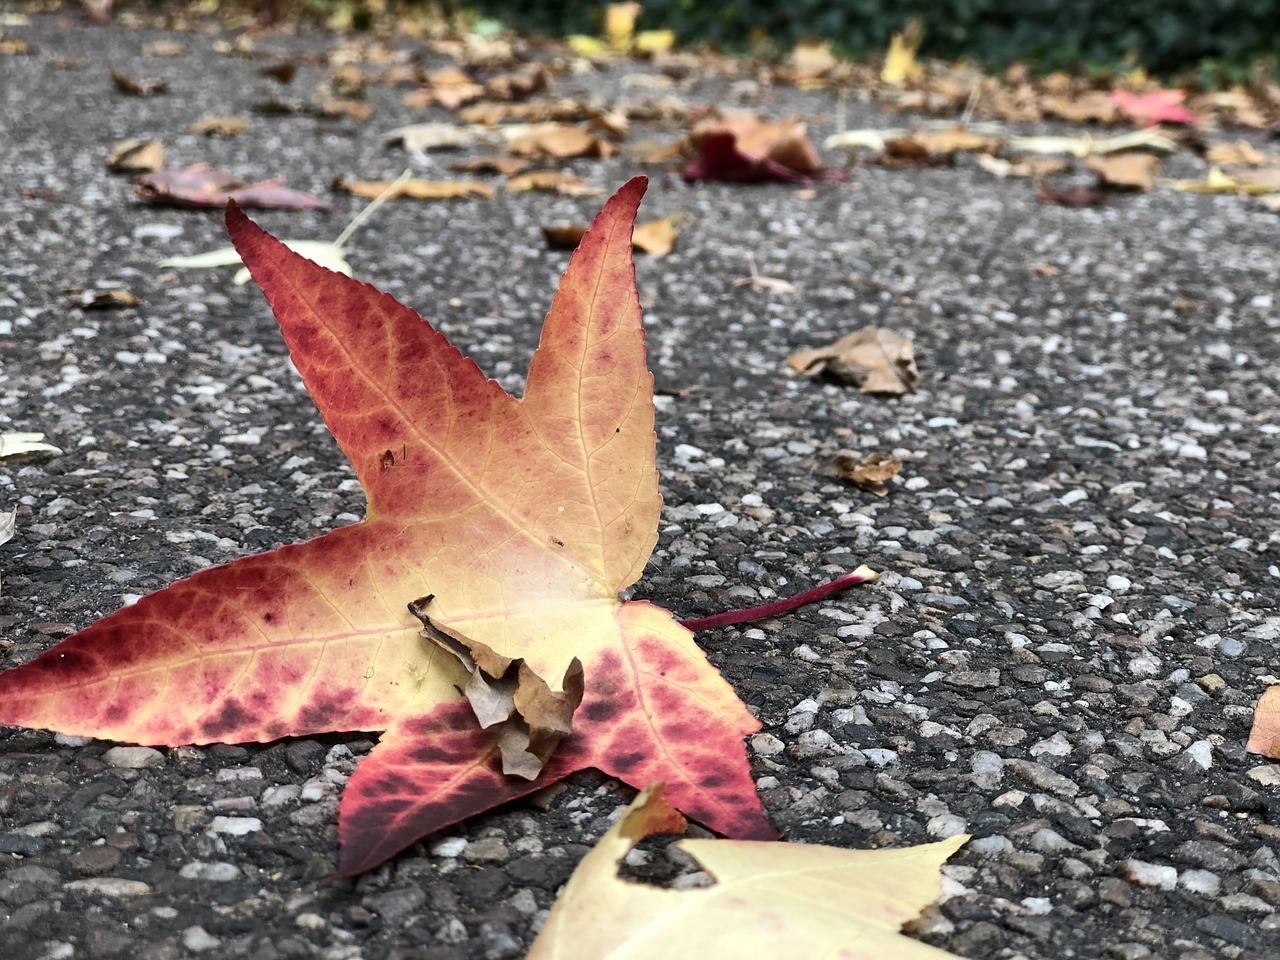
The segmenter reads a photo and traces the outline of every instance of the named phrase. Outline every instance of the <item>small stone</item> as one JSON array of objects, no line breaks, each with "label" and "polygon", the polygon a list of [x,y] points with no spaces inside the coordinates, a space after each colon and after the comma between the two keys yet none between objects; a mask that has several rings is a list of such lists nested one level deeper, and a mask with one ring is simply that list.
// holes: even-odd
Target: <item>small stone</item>
[{"label": "small stone", "polygon": [[179,871],[179,876],[185,879],[197,880],[211,882],[226,882],[238,879],[241,875],[241,870],[237,865],[227,862],[214,862],[192,861],[182,866]]},{"label": "small stone", "polygon": [[1126,593],[1132,587],[1132,581],[1128,578],[1120,575],[1112,574],[1106,578],[1105,584],[1108,589],[1114,593]]},{"label": "small stone", "polygon": [[244,836],[264,829],[261,819],[249,817],[214,816],[206,832],[224,834],[232,836]]},{"label": "small stone", "polygon": [[109,873],[113,870],[122,862],[123,856],[122,852],[115,847],[104,845],[87,848],[76,853],[70,859],[70,864],[73,870],[87,876],[101,876]]},{"label": "small stone", "polygon": [[130,769],[144,769],[162,766],[165,762],[165,755],[160,751],[151,747],[139,746],[116,746],[107,750],[103,755],[102,760],[112,767]]},{"label": "small stone", "polygon": [[1080,787],[1068,778],[1039,763],[1013,758],[1005,760],[1005,769],[1010,773],[1026,781],[1037,788],[1063,796],[1074,797],[1079,793]]},{"label": "small stone", "polygon": [[93,895],[121,898],[143,896],[149,894],[152,888],[144,882],[112,877],[101,877],[99,878],[78,880],[69,882],[63,885],[63,889],[76,894]]},{"label": "small stone", "polygon": [[318,914],[308,912],[297,915],[294,919],[295,925],[302,929],[317,931],[327,930],[329,926],[328,921]]},{"label": "small stone", "polygon": [[182,943],[185,948],[194,953],[201,953],[218,947],[221,943],[220,939],[210,934],[201,926],[196,925],[186,928],[182,933]]},{"label": "small stone", "polygon": [[1121,877],[1139,886],[1152,887],[1164,890],[1173,890],[1177,884],[1178,873],[1176,868],[1167,865],[1155,864],[1135,859],[1127,859],[1120,864],[1118,872]]},{"label": "small stone", "polygon": [[756,754],[762,756],[774,756],[782,753],[785,749],[785,745],[782,740],[771,734],[765,733],[752,735],[749,740],[752,750]]},{"label": "small stone", "polygon": [[1275,786],[1280,785],[1280,764],[1268,764],[1253,768],[1248,773],[1248,777],[1265,786]]},{"label": "small stone", "polygon": [[1262,938],[1259,931],[1254,926],[1225,915],[1213,915],[1195,920],[1195,928],[1208,936],[1217,938],[1240,947],[1250,948],[1262,946]]},{"label": "small stone", "polygon": [[203,807],[192,805],[178,805],[173,808],[173,820],[175,830],[180,833],[192,833],[202,827],[209,820],[209,815]]},{"label": "small stone", "polygon": [[439,857],[457,857],[462,855],[469,845],[469,841],[462,837],[446,837],[429,846],[429,850],[432,855]]},{"label": "small stone", "polygon": [[990,751],[975,751],[971,759],[971,778],[975,787],[982,790],[990,790],[998,786],[1003,776],[1004,762],[1000,755]]},{"label": "small stone", "polygon": [[1071,842],[1054,830],[1047,828],[1038,829],[1030,838],[1028,844],[1033,851],[1053,855],[1080,849],[1077,845]]},{"label": "small stone", "polygon": [[940,839],[948,838],[966,832],[967,824],[964,818],[957,815],[948,813],[932,817],[927,823],[926,828],[930,836]]},{"label": "small stone", "polygon": [[363,898],[363,906],[377,914],[387,927],[397,928],[407,923],[427,902],[427,893],[419,887],[404,887]]},{"label": "small stone", "polygon": [[487,837],[469,843],[463,854],[463,858],[469,862],[502,861],[510,859],[510,853],[505,841],[499,837]]},{"label": "small stone", "polygon": [[1200,740],[1193,743],[1183,752],[1182,756],[1192,763],[1196,767],[1201,770],[1209,770],[1213,765],[1213,750],[1211,742],[1207,740]]}]

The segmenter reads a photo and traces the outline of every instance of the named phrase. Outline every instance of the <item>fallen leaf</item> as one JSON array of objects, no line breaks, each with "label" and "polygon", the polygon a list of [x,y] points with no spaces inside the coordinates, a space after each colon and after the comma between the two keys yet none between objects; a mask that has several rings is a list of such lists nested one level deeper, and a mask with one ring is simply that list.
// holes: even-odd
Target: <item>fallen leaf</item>
[{"label": "fallen leaf", "polygon": [[248,184],[221,173],[204,164],[195,164],[179,170],[164,170],[143,174],[135,178],[135,193],[144,201],[152,204],[200,208],[222,208],[231,199],[243,206],[262,208],[327,209],[329,204],[307,194],[284,187],[279,179]]},{"label": "fallen leaf", "polygon": [[915,363],[913,343],[890,329],[868,326],[844,337],[828,347],[805,349],[792,354],[788,361],[792,368],[810,377],[822,375],[856,387],[863,393],[878,393],[899,395],[914,391],[919,383],[919,374]]},{"label": "fallen leaf", "polygon": [[1092,90],[1083,94],[1068,97],[1058,96],[1050,96],[1043,99],[1041,104],[1044,115],[1074,123],[1091,123],[1110,124],[1115,122],[1121,110],[1114,100],[1102,91]]},{"label": "fallen leaf", "polygon": [[889,490],[888,481],[901,472],[902,464],[898,459],[886,454],[870,454],[859,459],[853,454],[846,452],[836,454],[831,466],[839,477],[879,496],[886,496]]},{"label": "fallen leaf", "polygon": [[114,172],[153,172],[164,168],[165,152],[162,143],[155,139],[127,139],[113,145],[106,159],[106,166]]},{"label": "fallen leaf", "polygon": [[1123,90],[1113,91],[1107,96],[1125,114],[1141,126],[1148,126],[1163,123],[1194,125],[1199,122],[1199,118],[1182,106],[1185,96],[1182,90],[1159,89],[1140,94],[1136,94]]},{"label": "fallen leaf", "polygon": [[461,106],[482,96],[484,92],[484,86],[476,82],[459,67],[451,66],[429,73],[426,78],[426,86],[421,90],[407,96],[405,105],[418,106],[425,106],[436,103],[448,110],[455,110]]},{"label": "fallen leaf", "polygon": [[1272,685],[1267,688],[1257,703],[1250,733],[1246,748],[1248,752],[1267,756],[1276,759],[1280,759],[1280,685]]},{"label": "fallen leaf", "polygon": [[1109,138],[1054,136],[1015,137],[1008,140],[1005,145],[1009,151],[1043,154],[1065,153],[1080,157],[1107,154],[1131,150],[1145,150],[1169,153],[1178,150],[1178,144],[1155,129],[1135,131]]},{"label": "fallen leaf", "polygon": [[434,150],[450,150],[459,149],[470,144],[475,138],[474,132],[465,127],[450,123],[424,123],[396,128],[385,135],[384,140],[387,144],[401,144],[409,153],[420,154]]},{"label": "fallen leaf", "polygon": [[655,256],[666,256],[674,250],[677,242],[679,215],[636,225],[633,234],[633,248],[640,252]]},{"label": "fallen leaf", "polygon": [[284,85],[290,85],[297,74],[297,63],[285,61],[260,68],[255,72],[260,76],[268,78]]},{"label": "fallen leaf", "polygon": [[763,276],[758,273],[753,253],[748,252],[747,257],[750,274],[746,277],[733,279],[733,286],[739,287],[748,285],[773,292],[786,293],[795,293],[796,287],[788,281],[778,278]]},{"label": "fallen leaf", "polygon": [[[633,249],[638,252],[664,257],[674,249],[678,233],[676,223],[679,217],[672,217],[643,224],[636,224],[633,230]],[[542,232],[549,248],[557,250],[573,250],[578,246],[587,231],[587,227],[577,226],[542,226]]]},{"label": "fallen leaf", "polygon": [[1248,178],[1236,178],[1217,167],[1211,167],[1204,181],[1183,179],[1162,181],[1165,185],[1177,191],[1205,193],[1238,193],[1252,195],[1272,194],[1280,191],[1280,168],[1265,168],[1252,172]]},{"label": "fallen leaf", "polygon": [[[272,305],[301,375],[365,490],[367,519],[307,542],[204,570],[109,616],[25,664],[0,674],[0,723],[151,744],[265,741],[337,730],[385,731],[346,784],[339,810],[340,876],[366,871],[424,835],[591,766],[634,785],[666,778],[674,804],[713,830],[735,837],[772,838],[751,775],[742,738],[760,726],[682,627],[659,607],[618,597],[642,572],[656,542],[661,503],[655,460],[654,410],[630,246],[635,213],[646,182],[637,177],[608,202],[572,258],[548,316],[520,401],[507,395],[417,314],[365,284],[332,273],[294,254],[230,206],[227,217],[232,238]],[[431,621],[511,662],[518,659],[554,693],[561,693],[574,659],[583,667],[584,695],[572,729],[537,780],[504,776],[495,764],[496,747],[458,690],[470,680],[461,663],[426,641],[408,605],[430,596]]]},{"label": "fallen leaf", "polygon": [[665,800],[660,782],[643,791],[583,859],[551,908],[527,960],[750,960],[754,958],[844,958],[860,960],[957,960],[956,956],[902,935],[899,930],[941,896],[941,866],[969,839],[963,833],[935,843],[897,849],[851,850],[812,844],[723,840],[680,840],[675,845],[710,876],[712,885],[687,889],[665,889],[619,877],[621,862],[642,839],[654,834],[684,833],[685,819]]},{"label": "fallen leaf", "polygon": [[1067,169],[1067,162],[1062,160],[1037,157],[1027,158],[1016,162],[986,154],[980,154],[975,157],[975,161],[981,168],[998,177],[1043,178]]},{"label": "fallen leaf", "polygon": [[916,54],[923,37],[923,27],[921,21],[913,18],[902,32],[892,34],[881,73],[881,81],[892,86],[899,86],[910,80],[918,79],[923,73],[923,68],[916,60]]},{"label": "fallen leaf", "polygon": [[1085,160],[1085,167],[1097,174],[1102,185],[1114,188],[1147,191],[1154,189],[1160,164],[1159,158],[1151,154],[1133,152],[1091,157]]},{"label": "fallen leaf", "polygon": [[344,98],[322,100],[314,109],[314,114],[322,119],[339,120],[346,119],[361,123],[367,122],[372,117],[372,108],[366,103],[360,100]]},{"label": "fallen leaf", "polygon": [[1054,204],[1069,207],[1091,207],[1105,204],[1107,197],[1105,193],[1089,185],[1079,184],[1061,189],[1054,188],[1047,179],[1041,179],[1039,189],[1041,199]]},{"label": "fallen leaf", "polygon": [[525,192],[536,191],[556,193],[567,196],[601,196],[605,191],[589,185],[579,177],[571,173],[555,171],[534,171],[509,178],[505,186],[508,192]]},{"label": "fallen leaf", "polygon": [[[294,240],[280,240],[286,247],[313,262],[350,277],[352,269],[343,252],[344,245],[387,199],[394,189],[411,177],[407,169],[398,179],[389,184],[387,190],[377,196],[357,214],[334,241]],[[202,254],[164,259],[157,266],[187,269],[207,269],[235,265],[242,266],[233,279],[235,285],[242,285],[250,279],[249,271],[244,266],[239,251],[231,246]]]},{"label": "fallen leaf", "polygon": [[168,89],[167,81],[157,78],[146,78],[137,80],[122,72],[113,69],[108,72],[112,81],[117,90],[125,95],[145,97],[167,93]]},{"label": "fallen leaf", "polygon": [[884,150],[887,142],[909,136],[910,131],[905,128],[878,129],[874,128],[862,128],[853,130],[848,130],[829,136],[823,143],[825,148],[867,149],[878,152]]},{"label": "fallen leaf", "polygon": [[185,56],[188,52],[188,47],[181,42],[165,40],[144,43],[141,49],[144,56],[167,57]]},{"label": "fallen leaf", "polygon": [[556,226],[544,226],[540,227],[549,249],[567,251],[574,250],[578,247],[588,228],[578,225]]},{"label": "fallen leaf", "polygon": [[677,40],[675,30],[665,28],[641,31],[635,35],[633,46],[633,52],[639,55],[648,56],[669,51],[673,49]]},{"label": "fallen leaf", "polygon": [[545,66],[535,63],[530,63],[513,72],[495,75],[484,84],[482,97],[494,100],[522,100],[547,90],[550,86],[550,75]]},{"label": "fallen leaf", "polygon": [[643,6],[634,0],[626,0],[626,2],[607,3],[604,14],[604,35],[611,49],[619,53],[627,53],[631,48],[636,19],[643,11]]},{"label": "fallen leaf", "polygon": [[142,302],[138,297],[125,290],[86,290],[77,299],[77,303],[82,309],[91,310],[105,310],[139,306]]},{"label": "fallen leaf", "polygon": [[8,433],[0,433],[0,458],[10,457],[39,452],[62,453],[60,448],[44,442],[44,434],[32,432],[12,432]]},{"label": "fallen leaf", "polygon": [[566,159],[578,157],[607,158],[615,152],[615,146],[579,127],[554,123],[539,127],[512,140],[507,148],[516,155],[533,159]]},{"label": "fallen leaf", "polygon": [[494,188],[490,185],[473,181],[430,181],[419,179],[408,179],[396,185],[394,181],[362,181],[339,178],[333,183],[335,187],[358,197],[375,198],[389,191],[389,197],[428,200],[463,199],[473,197],[488,199],[494,195]]},{"label": "fallen leaf", "polygon": [[1216,166],[1232,165],[1251,166],[1259,166],[1269,162],[1273,159],[1262,153],[1244,139],[1230,143],[1222,142],[1209,144],[1205,151],[1204,158],[1207,163]]},{"label": "fallen leaf", "polygon": [[23,39],[6,35],[0,30],[0,56],[22,55],[26,55],[30,53],[31,49],[28,43]]},{"label": "fallen leaf", "polygon": [[475,157],[451,164],[450,169],[459,172],[484,173],[495,173],[503,176],[510,177],[520,173],[528,168],[530,162],[517,158],[500,155]]},{"label": "fallen leaf", "polygon": [[689,141],[698,154],[682,171],[686,180],[717,180],[743,182],[763,182],[772,181],[809,183],[814,177],[825,175],[838,178],[839,172],[826,172],[808,137],[806,125],[792,118],[777,122],[765,122],[748,112],[732,112],[697,124],[689,135]]},{"label": "fallen leaf", "polygon": [[228,138],[240,135],[247,131],[251,124],[248,119],[232,116],[209,116],[195,122],[187,127],[187,132],[191,134],[222,138]]}]

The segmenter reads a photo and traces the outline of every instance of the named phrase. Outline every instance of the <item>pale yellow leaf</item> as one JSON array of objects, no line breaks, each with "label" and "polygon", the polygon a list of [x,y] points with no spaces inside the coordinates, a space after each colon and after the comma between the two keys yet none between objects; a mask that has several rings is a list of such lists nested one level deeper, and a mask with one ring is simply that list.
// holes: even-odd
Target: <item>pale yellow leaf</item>
[{"label": "pale yellow leaf", "polygon": [[620,862],[640,839],[653,833],[683,831],[683,819],[662,799],[660,783],[644,791],[578,866],[550,913],[529,955],[529,960],[767,960],[782,958],[828,958],[834,960],[955,960],[954,955],[901,935],[900,928],[938,898],[941,891],[940,867],[968,838],[965,834],[917,847],[864,851],[782,842],[711,840],[684,840],[676,846],[694,858],[715,881],[712,886],[685,890],[663,889],[621,879],[617,873]]}]

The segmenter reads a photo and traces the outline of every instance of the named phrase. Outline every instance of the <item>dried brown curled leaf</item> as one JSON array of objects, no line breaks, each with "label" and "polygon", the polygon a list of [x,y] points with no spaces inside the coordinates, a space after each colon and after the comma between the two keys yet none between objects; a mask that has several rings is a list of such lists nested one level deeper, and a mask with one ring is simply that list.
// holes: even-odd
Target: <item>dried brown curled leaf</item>
[{"label": "dried brown curled leaf", "polygon": [[888,481],[901,472],[902,462],[891,455],[875,453],[859,458],[854,454],[847,452],[840,452],[833,458],[832,468],[840,478],[879,496],[886,496],[889,490]]},{"label": "dried brown curled leaf", "polygon": [[418,179],[408,179],[396,185],[394,181],[362,181],[339,178],[333,183],[334,187],[356,196],[373,199],[386,193],[389,198],[403,198],[431,200],[460,199],[474,197],[489,199],[494,195],[494,188],[487,184],[471,181],[430,181]]},{"label": "dried brown curled leaf", "polygon": [[168,82],[159,78],[151,78],[135,79],[120,71],[112,69],[110,73],[110,78],[118,91],[128,96],[137,96],[142,97],[163,94],[168,92]]},{"label": "dried brown curled leaf", "polygon": [[250,126],[250,121],[246,118],[231,116],[208,116],[197,121],[187,127],[187,132],[192,134],[220,138],[228,138],[240,135],[247,131]]},{"label": "dried brown curled leaf", "polygon": [[111,171],[132,173],[151,172],[163,169],[165,160],[165,152],[162,143],[156,139],[127,139],[114,144],[106,158],[106,165]]},{"label": "dried brown curled leaf", "polygon": [[829,346],[798,351],[787,360],[792,368],[808,376],[824,375],[840,383],[855,386],[863,393],[901,395],[915,390],[919,382],[919,373],[915,363],[912,341],[889,329],[869,326],[846,336]]},{"label": "dried brown curled leaf", "polygon": [[1152,154],[1133,152],[1088,157],[1085,161],[1085,166],[1098,175],[1100,184],[1114,189],[1133,190],[1148,192],[1154,189],[1160,164],[1159,158]]},{"label": "dried brown curled leaf", "polygon": [[583,666],[576,657],[572,659],[557,692],[521,658],[513,659],[500,656],[486,645],[465,636],[432,619],[425,611],[433,598],[429,596],[410,604],[409,609],[423,624],[423,636],[458,659],[471,676],[464,692],[482,729],[495,729],[504,774],[532,780],[537,778],[561,741],[572,732],[572,717],[583,698],[585,688]]}]

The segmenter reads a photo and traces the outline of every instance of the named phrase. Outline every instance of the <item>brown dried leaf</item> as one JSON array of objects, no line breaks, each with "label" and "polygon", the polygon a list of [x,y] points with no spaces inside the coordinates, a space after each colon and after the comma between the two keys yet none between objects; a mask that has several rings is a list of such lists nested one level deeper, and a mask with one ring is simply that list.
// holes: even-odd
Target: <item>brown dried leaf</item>
[{"label": "brown dried leaf", "polygon": [[808,376],[824,375],[844,384],[855,386],[863,393],[904,394],[915,390],[919,382],[919,374],[915,363],[913,345],[910,340],[886,328],[868,326],[844,337],[828,347],[800,350],[787,360],[792,368]]},{"label": "brown dried leaf", "polygon": [[187,127],[187,133],[222,138],[228,138],[240,135],[247,131],[251,123],[248,119],[234,116],[210,116],[201,119]]},{"label": "brown dried leaf", "polygon": [[1084,123],[1093,122],[1103,124],[1112,124],[1120,118],[1120,109],[1109,97],[1106,92],[1093,90],[1075,97],[1051,96],[1041,101],[1044,114],[1074,123]]},{"label": "brown dried leaf", "polygon": [[981,168],[1001,178],[1014,177],[1042,178],[1065,170],[1069,164],[1059,159],[1036,157],[1027,158],[1017,161],[1012,161],[987,154],[980,154],[975,157],[976,162]]},{"label": "brown dried leaf", "polygon": [[296,63],[286,61],[260,68],[255,72],[260,76],[271,79],[283,85],[291,84],[296,74],[298,68]]},{"label": "brown dried leaf", "polygon": [[1100,183],[1111,188],[1146,191],[1154,189],[1160,164],[1159,158],[1152,154],[1133,152],[1088,157],[1085,161],[1085,167],[1098,174]]},{"label": "brown dried leaf", "polygon": [[636,224],[633,234],[633,247],[636,251],[656,256],[666,256],[674,250],[678,239],[678,215],[641,224]]},{"label": "brown dried leaf", "polygon": [[568,251],[575,250],[586,232],[587,227],[574,225],[564,226],[544,226],[541,229],[549,249]]},{"label": "brown dried leaf", "polygon": [[[736,111],[698,122],[689,134],[689,143],[702,153],[686,170],[685,177],[691,179],[803,179],[822,173],[824,168],[808,136],[805,124],[791,117],[777,122],[765,122],[750,112]],[[726,135],[732,137],[731,155],[708,157],[705,147],[708,143],[721,141]],[[744,161],[749,170],[741,171],[737,169]]]},{"label": "brown dried leaf", "polygon": [[886,496],[889,490],[888,481],[899,473],[902,467],[901,461],[887,454],[871,454],[859,459],[853,453],[841,452],[836,455],[831,464],[838,477],[878,496]]},{"label": "brown dried leaf", "polygon": [[608,158],[617,149],[610,143],[577,126],[562,124],[550,124],[518,137],[509,144],[510,151],[515,154],[533,159],[566,159],[578,157]]},{"label": "brown dried leaf", "polygon": [[529,165],[528,161],[512,157],[499,155],[475,157],[451,164],[449,169],[460,172],[481,173],[495,173],[503,176],[510,177],[520,173],[527,169]]},{"label": "brown dried leaf", "polygon": [[147,78],[136,80],[128,75],[114,69],[109,70],[111,80],[118,91],[129,96],[149,96],[167,93],[168,89],[167,81],[159,78]]},{"label": "brown dried leaf", "polygon": [[567,196],[594,196],[602,194],[606,191],[591,186],[574,174],[556,171],[536,171],[512,177],[506,184],[505,189],[510,192],[526,192],[533,191],[552,192]]},{"label": "brown dried leaf", "polygon": [[1218,166],[1228,165],[1257,166],[1270,162],[1271,158],[1257,150],[1247,140],[1240,140],[1230,143],[1222,142],[1210,144],[1205,151],[1204,158],[1207,163]]},{"label": "brown dried leaf", "polygon": [[572,732],[572,717],[583,698],[585,686],[582,664],[576,657],[572,659],[561,684],[562,692],[557,693],[522,660],[501,657],[485,644],[470,639],[431,618],[424,610],[432,600],[428,597],[411,604],[409,609],[423,624],[423,635],[459,660],[471,676],[464,692],[482,729],[495,729],[505,775],[536,779],[560,742]]},{"label": "brown dried leaf", "polygon": [[284,187],[279,179],[249,184],[221,173],[204,164],[195,164],[179,170],[162,170],[143,174],[135,178],[135,193],[147,203],[199,208],[222,208],[230,198],[236,200],[241,206],[262,208],[327,209],[328,203],[304,193]]},{"label": "brown dried leaf", "polygon": [[388,144],[400,143],[409,153],[422,153],[427,151],[460,149],[475,140],[475,134],[465,127],[450,123],[422,123],[397,128],[390,131],[384,136],[384,142]]},{"label": "brown dried leaf", "polygon": [[77,304],[82,308],[88,310],[105,310],[139,306],[142,302],[138,297],[125,290],[86,290],[77,297]]},{"label": "brown dried leaf", "polygon": [[143,44],[142,53],[147,56],[166,57],[186,56],[189,48],[181,42],[162,40]]},{"label": "brown dried leaf", "polygon": [[403,197],[414,199],[429,200],[459,199],[474,197],[489,199],[494,195],[494,188],[487,184],[471,181],[430,181],[418,179],[407,180],[392,188],[395,181],[362,181],[339,178],[334,182],[334,187],[356,196],[373,199],[387,193],[388,199]]},{"label": "brown dried leaf", "polygon": [[324,119],[347,119],[362,123],[369,120],[372,112],[370,106],[363,101],[352,99],[339,98],[325,100],[316,106],[314,111],[316,115]]},{"label": "brown dried leaf", "polygon": [[114,144],[106,159],[106,164],[113,172],[153,172],[164,168],[165,152],[162,143],[156,139],[127,139]]}]

